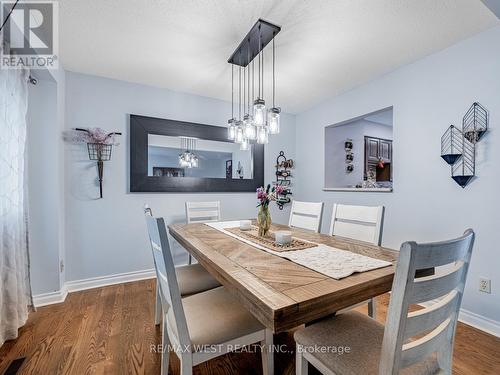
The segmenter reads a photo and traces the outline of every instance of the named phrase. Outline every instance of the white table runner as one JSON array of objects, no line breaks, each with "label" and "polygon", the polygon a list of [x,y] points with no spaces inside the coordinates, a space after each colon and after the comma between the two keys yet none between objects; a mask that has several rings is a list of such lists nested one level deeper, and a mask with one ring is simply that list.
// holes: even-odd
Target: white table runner
[{"label": "white table runner", "polygon": [[228,221],[222,222],[205,223],[209,226],[227,235],[237,239],[259,249],[280,257],[282,257],[320,273],[338,280],[351,275],[356,272],[363,272],[385,267],[392,265],[391,262],[381,260],[339,249],[322,244],[317,244],[317,247],[301,250],[281,252],[276,252],[268,249],[256,243],[225,230],[226,229],[239,227],[240,221]]}]

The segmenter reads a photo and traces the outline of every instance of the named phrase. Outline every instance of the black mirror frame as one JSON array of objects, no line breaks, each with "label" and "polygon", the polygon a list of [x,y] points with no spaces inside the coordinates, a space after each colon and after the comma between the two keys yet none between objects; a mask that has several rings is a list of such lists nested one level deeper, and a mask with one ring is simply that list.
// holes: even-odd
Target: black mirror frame
[{"label": "black mirror frame", "polygon": [[253,179],[206,178],[192,177],[168,177],[148,176],[148,134],[171,136],[183,136],[209,140],[228,142],[227,137],[227,128],[215,126],[135,115],[130,114],[130,192],[184,192],[188,193],[199,192],[255,192],[257,188],[264,185],[264,145],[258,144],[253,144]]}]

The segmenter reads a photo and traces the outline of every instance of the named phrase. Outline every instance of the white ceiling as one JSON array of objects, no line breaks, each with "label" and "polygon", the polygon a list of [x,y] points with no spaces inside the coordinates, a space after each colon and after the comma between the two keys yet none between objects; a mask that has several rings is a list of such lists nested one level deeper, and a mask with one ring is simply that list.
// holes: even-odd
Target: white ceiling
[{"label": "white ceiling", "polygon": [[283,26],[276,40],[277,68],[277,102],[286,112],[297,113],[307,109],[325,99],[350,89],[500,23],[498,19],[479,0],[181,0],[60,0],[60,19],[61,61],[67,70],[151,85],[230,101],[230,67],[226,60],[259,17]]}]

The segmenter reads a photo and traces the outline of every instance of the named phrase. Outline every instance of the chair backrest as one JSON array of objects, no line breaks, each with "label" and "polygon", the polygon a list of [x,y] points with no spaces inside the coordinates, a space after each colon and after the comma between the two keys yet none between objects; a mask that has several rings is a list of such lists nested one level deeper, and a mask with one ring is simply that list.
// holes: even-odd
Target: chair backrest
[{"label": "chair backrest", "polygon": [[303,202],[293,200],[291,210],[289,221],[289,226],[313,231],[318,232],[320,230],[323,207],[323,202]]},{"label": "chair backrest", "polygon": [[[445,374],[451,374],[452,364],[453,343],[459,311],[472,252],[475,235],[469,228],[462,237],[449,241],[425,244],[418,244],[414,242],[406,242],[401,247],[395,276],[385,329],[379,371],[380,375],[399,374],[400,370],[423,360],[436,353],[439,366]],[[425,277],[415,278],[416,270],[448,265],[444,273]],[[440,300],[423,309],[408,314],[408,307],[413,304],[419,304],[436,300]]]},{"label": "chair backrest", "polygon": [[199,222],[203,223],[208,222],[213,222],[220,221],[221,217],[220,210],[220,201],[214,201],[212,202],[186,202],[186,213],[187,223],[194,223]]},{"label": "chair backrest", "polygon": [[167,231],[163,218],[153,218],[150,208],[145,208],[145,214],[149,237],[152,250],[155,268],[159,287],[162,306],[165,314],[171,308],[173,311],[173,316],[175,321],[174,334],[179,341],[179,345],[183,347],[191,344],[177,279],[173,260],[169,244]]},{"label": "chair backrest", "polygon": [[384,206],[360,206],[350,205],[334,204],[329,234],[358,240],[371,243],[380,246],[381,242],[382,225],[384,210]]}]

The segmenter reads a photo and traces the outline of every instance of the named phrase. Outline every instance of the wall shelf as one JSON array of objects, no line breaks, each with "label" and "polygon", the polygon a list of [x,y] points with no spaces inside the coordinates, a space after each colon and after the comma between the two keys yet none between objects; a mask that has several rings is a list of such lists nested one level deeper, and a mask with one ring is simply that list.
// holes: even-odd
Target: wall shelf
[{"label": "wall shelf", "polygon": [[327,191],[346,192],[369,192],[384,193],[388,193],[393,192],[393,188],[323,188],[323,191]]}]

